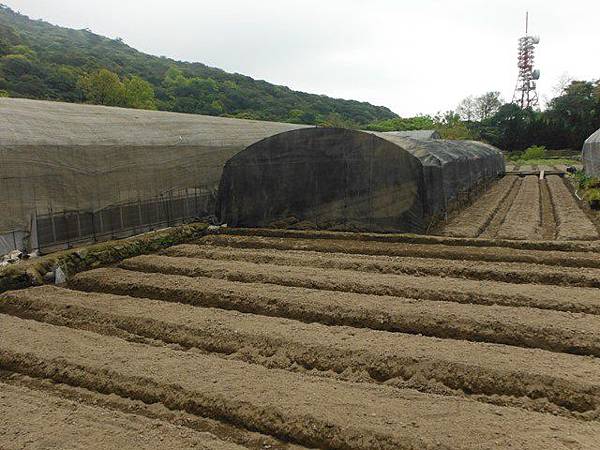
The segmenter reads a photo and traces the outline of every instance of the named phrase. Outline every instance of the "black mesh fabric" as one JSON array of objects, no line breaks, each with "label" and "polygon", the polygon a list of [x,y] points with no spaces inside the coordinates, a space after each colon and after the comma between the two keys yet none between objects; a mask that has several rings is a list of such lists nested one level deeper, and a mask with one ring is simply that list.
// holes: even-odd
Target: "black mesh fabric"
[{"label": "black mesh fabric", "polygon": [[504,173],[504,161],[501,152],[492,146],[472,141],[451,141],[435,139],[418,140],[387,133],[376,133],[339,129],[318,128],[289,131],[273,136],[250,146],[230,159],[225,166],[220,184],[216,215],[224,222],[232,226],[303,226],[326,229],[345,229],[379,231],[424,232],[433,219],[447,212],[449,205],[457,202],[460,196]]}]

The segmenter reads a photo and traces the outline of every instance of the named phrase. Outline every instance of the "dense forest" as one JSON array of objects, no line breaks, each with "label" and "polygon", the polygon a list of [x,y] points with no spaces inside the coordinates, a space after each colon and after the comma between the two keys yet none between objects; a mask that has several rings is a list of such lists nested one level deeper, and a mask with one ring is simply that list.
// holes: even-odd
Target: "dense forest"
[{"label": "dense forest", "polygon": [[238,74],[233,74],[198,63],[190,63],[144,54],[130,47],[118,39],[109,39],[85,30],[75,30],[52,25],[40,20],[32,20],[0,4],[0,95],[77,102],[86,102],[102,104],[234,117],[336,126],[359,127],[371,122],[397,117],[388,108],[351,100],[334,99],[326,96],[303,93]]},{"label": "dense forest", "polygon": [[498,92],[489,92],[480,96],[466,98],[453,110],[443,113],[406,118],[399,117],[387,108],[366,103],[299,92],[242,75],[230,73],[198,63],[188,63],[141,53],[119,40],[105,38],[89,31],[64,28],[28,18],[0,4],[0,96],[22,97],[213,115],[384,131],[428,129],[437,129],[444,138],[482,140],[508,151],[519,152],[531,146],[543,146],[549,149],[570,149],[578,152],[587,136],[600,127],[600,81],[571,81],[564,85],[556,97],[549,101],[544,110],[523,109],[512,103],[503,101]]}]

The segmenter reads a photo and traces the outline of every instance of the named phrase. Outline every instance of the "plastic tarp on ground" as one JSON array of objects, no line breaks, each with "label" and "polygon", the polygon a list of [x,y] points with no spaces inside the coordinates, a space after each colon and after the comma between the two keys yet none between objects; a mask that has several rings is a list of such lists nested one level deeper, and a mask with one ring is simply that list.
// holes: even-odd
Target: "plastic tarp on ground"
[{"label": "plastic tarp on ground", "polygon": [[29,229],[31,213],[59,212],[65,210],[97,210],[110,205],[152,198],[176,189],[199,188],[213,191],[215,196],[223,166],[229,158],[249,145],[270,135],[302,127],[298,125],[213,117],[206,116],[20,99],[0,98],[0,233],[4,231]]},{"label": "plastic tarp on ground", "polygon": [[590,176],[600,177],[600,129],[594,133],[585,141],[582,152],[582,159],[585,173]]},{"label": "plastic tarp on ground", "polygon": [[217,205],[217,214],[222,221],[233,226],[308,226],[325,229],[421,232],[426,230],[431,221],[443,214],[461,193],[468,192],[485,182],[504,174],[504,161],[500,151],[488,145],[469,141],[417,140],[384,133],[373,133],[350,130],[318,128],[292,131],[273,136],[250,146],[227,162],[221,180]]}]

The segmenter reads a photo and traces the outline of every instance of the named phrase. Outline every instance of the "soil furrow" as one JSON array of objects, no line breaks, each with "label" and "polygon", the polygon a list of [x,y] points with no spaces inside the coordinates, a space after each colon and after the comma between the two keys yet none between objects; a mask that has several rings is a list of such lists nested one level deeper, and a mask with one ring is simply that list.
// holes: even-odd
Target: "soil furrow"
[{"label": "soil furrow", "polygon": [[567,430],[570,444],[591,449],[600,438],[600,423],[585,422],[512,408],[505,408],[457,398],[440,396],[375,385],[351,383],[317,378],[220,358],[126,342],[120,339],[6,316],[0,316],[0,367],[12,371],[152,403],[159,402],[170,408],[216,417],[238,425],[305,445],[333,448],[379,448],[384,449],[475,448],[487,446],[524,448],[556,448],[564,444]]},{"label": "soil furrow", "polygon": [[390,274],[404,274],[420,276],[436,276],[498,281],[514,283],[528,283],[553,284],[565,286],[600,287],[600,270],[596,269],[578,268],[576,272],[567,268],[536,264],[454,260],[432,258],[393,257],[345,254],[341,253],[323,253],[307,251],[228,248],[207,245],[183,244],[168,249],[160,253],[169,256],[234,261],[243,261],[261,264],[268,264],[350,270]]},{"label": "soil furrow", "polygon": [[[153,255],[132,258],[124,261],[119,265],[125,269],[143,272],[215,278],[246,283],[262,283],[343,292],[351,292],[361,294],[394,296],[427,300],[490,305],[520,306],[574,312],[584,312],[590,314],[600,314],[600,290],[593,288],[573,288],[547,285],[519,284],[438,277],[372,273],[343,270],[253,263],[249,262],[183,258]],[[79,278],[87,277],[83,273]]]},{"label": "soil furrow", "polygon": [[558,226],[557,238],[560,240],[587,240],[598,239],[598,233],[595,226],[590,220],[579,206],[572,194],[566,186],[561,178],[557,176],[549,176],[547,181],[556,213]]},{"label": "soil furrow", "polygon": [[301,450],[307,447],[286,443],[269,436],[244,429],[213,419],[197,416],[178,409],[169,409],[160,403],[147,404],[139,400],[134,400],[113,394],[104,394],[96,391],[70,385],[43,378],[34,378],[18,373],[0,370],[0,382],[18,388],[30,389],[43,395],[47,394],[81,404],[126,414],[134,414],[154,421],[172,424],[178,428],[184,427],[202,436],[213,436],[229,444],[236,444],[242,448],[261,450],[269,448],[276,450]]},{"label": "soil furrow", "polygon": [[[121,335],[121,331],[188,348],[195,348],[268,367],[308,372],[352,381],[386,383],[399,387],[411,387],[423,391],[443,392],[440,382],[451,395],[456,390],[484,401],[516,405],[543,411],[560,412],[556,405],[572,411],[589,412],[584,417],[597,418],[600,404],[600,364],[598,360],[542,351],[373,331],[302,323],[291,320],[260,316],[210,308],[202,308],[153,300],[94,293],[89,294],[49,286],[5,294],[0,299],[0,312],[60,325],[74,327],[112,335]],[[537,402],[523,401],[522,397],[526,397]]]},{"label": "soil furrow", "polygon": [[591,241],[535,241],[479,238],[470,238],[427,235],[381,233],[350,232],[298,230],[267,228],[223,228],[208,230],[209,236],[225,236],[241,238],[278,238],[310,240],[343,241],[358,241],[364,243],[372,242],[394,244],[414,244],[440,246],[508,248],[518,250],[582,252],[600,252],[600,243]]},{"label": "soil furrow", "polygon": [[496,237],[500,228],[505,220],[509,210],[513,203],[520,189],[522,182],[522,178],[517,176],[508,193],[499,206],[496,212],[486,227],[479,236],[481,238],[488,239],[492,239]]},{"label": "soil furrow", "polygon": [[375,256],[429,258],[497,262],[517,262],[578,267],[600,268],[600,254],[592,252],[576,252],[529,250],[520,250],[508,248],[484,247],[462,247],[442,245],[418,244],[408,244],[387,242],[315,239],[300,239],[246,236],[210,235],[201,239],[196,243],[225,247],[255,249],[292,250],[315,251],[322,253],[340,253]]},{"label": "soil furrow", "polygon": [[529,240],[534,240],[542,238],[540,230],[541,220],[541,215],[539,185],[538,178],[534,176],[526,176],[522,182],[519,191],[512,204],[503,223],[499,228],[497,236],[504,239]]},{"label": "soil furrow", "polygon": [[478,237],[488,225],[510,192],[518,177],[512,176],[508,176],[501,179],[486,192],[472,205],[467,208],[445,225],[441,234],[448,236],[461,237]]},{"label": "soil furrow", "polygon": [[539,181],[540,185],[540,194],[541,216],[541,228],[542,238],[546,240],[551,240],[556,238],[557,230],[557,224],[555,216],[554,206],[552,202],[547,180],[544,179]]},{"label": "soil furrow", "polygon": [[446,302],[406,299],[396,297],[372,296],[256,284],[241,285],[220,280],[153,273],[140,273],[117,269],[99,269],[77,275],[72,281],[72,286],[81,290],[128,295],[190,304],[199,306],[216,307],[271,316],[285,317],[306,322],[318,322],[329,325],[343,325],[447,338],[489,342],[575,354],[600,356],[600,317],[586,314],[499,306],[470,305]]},{"label": "soil furrow", "polygon": [[141,416],[109,410],[58,397],[39,391],[0,382],[0,447],[5,448],[47,448],[60,449],[93,448],[117,449],[124,448],[155,449],[159,447],[174,449],[242,449],[243,447],[222,441],[207,433],[202,433],[157,420],[152,420]]}]

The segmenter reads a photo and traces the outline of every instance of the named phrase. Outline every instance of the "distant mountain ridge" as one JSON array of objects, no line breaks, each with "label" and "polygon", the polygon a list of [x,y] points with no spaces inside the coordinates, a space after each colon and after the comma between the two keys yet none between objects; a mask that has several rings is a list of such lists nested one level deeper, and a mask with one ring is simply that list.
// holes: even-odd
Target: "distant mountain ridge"
[{"label": "distant mountain ridge", "polygon": [[41,20],[33,20],[0,4],[0,95],[77,102],[86,101],[80,79],[101,69],[108,69],[124,80],[135,75],[150,83],[154,91],[156,107],[161,110],[277,121],[338,126],[363,126],[373,122],[398,117],[388,108],[352,100],[339,99],[296,91],[243,75],[230,73],[198,63],[183,62],[142,53],[117,39],[110,39],[85,30],[77,30],[55,26]]}]

